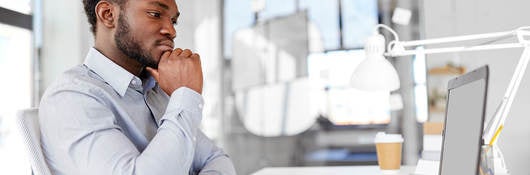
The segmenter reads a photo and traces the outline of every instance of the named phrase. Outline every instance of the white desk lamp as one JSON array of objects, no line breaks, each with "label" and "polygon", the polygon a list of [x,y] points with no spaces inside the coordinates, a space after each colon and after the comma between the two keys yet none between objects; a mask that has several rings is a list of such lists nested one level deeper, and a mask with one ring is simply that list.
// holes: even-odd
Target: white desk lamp
[{"label": "white desk lamp", "polygon": [[[399,78],[396,71],[384,57],[385,56],[395,57],[402,56],[422,54],[447,53],[501,49],[514,48],[525,48],[517,65],[509,85],[501,102],[492,118],[485,129],[483,138],[486,143],[493,147],[502,128],[506,119],[530,59],[530,26],[518,28],[512,31],[450,37],[424,40],[408,41],[399,41],[398,35],[389,26],[378,24],[376,28],[374,35],[369,38],[366,43],[365,49],[367,57],[364,61],[360,63],[354,72],[351,79],[351,86],[358,89],[371,91],[376,90],[392,91],[399,88]],[[384,38],[378,31],[379,28],[384,28],[391,32],[394,36],[394,40],[390,41],[385,52],[385,42]],[[413,50],[419,46],[425,46],[435,44],[460,44],[459,46],[451,47],[432,47],[420,50]],[[490,40],[478,45],[463,45],[457,42],[470,41],[482,41],[486,39]],[[506,43],[498,43],[498,41],[509,38],[516,38],[518,42]]]},{"label": "white desk lamp", "polygon": [[[498,134],[502,128],[507,115],[511,107],[512,103],[530,59],[530,41],[525,39],[525,37],[530,37],[530,27],[522,27],[512,31],[471,35],[467,35],[424,40],[408,41],[399,41],[398,35],[389,27],[385,25],[379,24],[376,28],[374,35],[369,38],[366,43],[365,49],[367,57],[364,61],[360,63],[354,72],[351,79],[351,86],[358,89],[372,91],[377,90],[392,91],[399,88],[399,78],[396,71],[388,61],[383,56],[393,57],[422,54],[445,53],[487,50],[513,48],[525,48],[500,105],[485,130],[484,140],[492,146]],[[458,42],[482,40],[484,39],[492,39],[481,44],[469,46],[468,45],[452,47],[430,48],[420,50],[406,49],[409,47],[427,46],[428,45],[448,43],[449,44]],[[386,54],[385,51],[385,39],[376,29],[383,28],[388,30],[393,34],[395,39],[388,44]],[[505,38],[516,37],[518,42],[496,44],[495,42]]]}]

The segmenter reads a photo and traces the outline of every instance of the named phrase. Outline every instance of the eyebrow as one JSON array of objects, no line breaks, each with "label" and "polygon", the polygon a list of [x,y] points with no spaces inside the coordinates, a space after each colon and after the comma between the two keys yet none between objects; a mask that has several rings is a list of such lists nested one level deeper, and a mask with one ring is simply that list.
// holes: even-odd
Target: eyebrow
[{"label": "eyebrow", "polygon": [[161,2],[157,1],[152,1],[154,2],[150,2],[150,4],[159,6],[160,7],[166,9],[164,10],[169,10],[169,6]]},{"label": "eyebrow", "polygon": [[[155,2],[150,2],[150,4],[158,6],[166,10],[169,10],[169,6],[163,3],[158,1],[153,1]],[[180,12],[178,10],[175,17],[178,18],[180,16]]]}]

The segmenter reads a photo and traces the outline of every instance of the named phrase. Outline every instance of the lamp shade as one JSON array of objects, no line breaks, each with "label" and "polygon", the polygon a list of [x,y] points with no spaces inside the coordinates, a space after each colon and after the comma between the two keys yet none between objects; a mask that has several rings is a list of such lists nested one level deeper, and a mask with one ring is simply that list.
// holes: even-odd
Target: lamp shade
[{"label": "lamp shade", "polygon": [[385,41],[383,36],[379,34],[375,34],[368,39],[366,43],[365,50],[367,55],[366,59],[359,64],[355,70],[351,77],[350,85],[355,88],[360,90],[369,91],[393,91],[399,89],[400,83],[399,78],[397,72],[394,68],[391,63],[386,60],[383,55],[385,48]]},{"label": "lamp shade", "polygon": [[364,61],[359,64],[352,75],[350,83],[352,87],[360,90],[371,91],[393,91],[399,89],[400,83],[397,73],[392,64],[387,61],[382,55],[378,57],[373,55],[367,57]]}]

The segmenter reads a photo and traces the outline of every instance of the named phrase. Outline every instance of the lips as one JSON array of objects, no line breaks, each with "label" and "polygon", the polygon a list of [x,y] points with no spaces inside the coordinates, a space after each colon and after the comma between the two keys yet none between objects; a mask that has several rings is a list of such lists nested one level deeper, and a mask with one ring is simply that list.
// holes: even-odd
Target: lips
[{"label": "lips", "polygon": [[158,44],[157,43],[158,47],[159,47],[163,50],[165,51],[169,51],[173,50],[174,46],[174,45],[173,41],[169,40],[164,40],[157,42]]}]

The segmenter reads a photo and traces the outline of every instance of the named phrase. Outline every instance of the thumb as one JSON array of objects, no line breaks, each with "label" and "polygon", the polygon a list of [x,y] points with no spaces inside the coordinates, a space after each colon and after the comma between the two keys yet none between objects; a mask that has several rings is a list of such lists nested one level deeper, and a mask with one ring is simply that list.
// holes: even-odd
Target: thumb
[{"label": "thumb", "polygon": [[159,82],[159,73],[157,69],[154,69],[150,67],[146,67],[146,69],[154,79],[158,82]]},{"label": "thumb", "polygon": [[161,62],[166,62],[168,58],[169,58],[172,53],[172,51],[168,51],[164,52],[161,56],[160,60],[159,61],[159,65],[160,63]]}]

